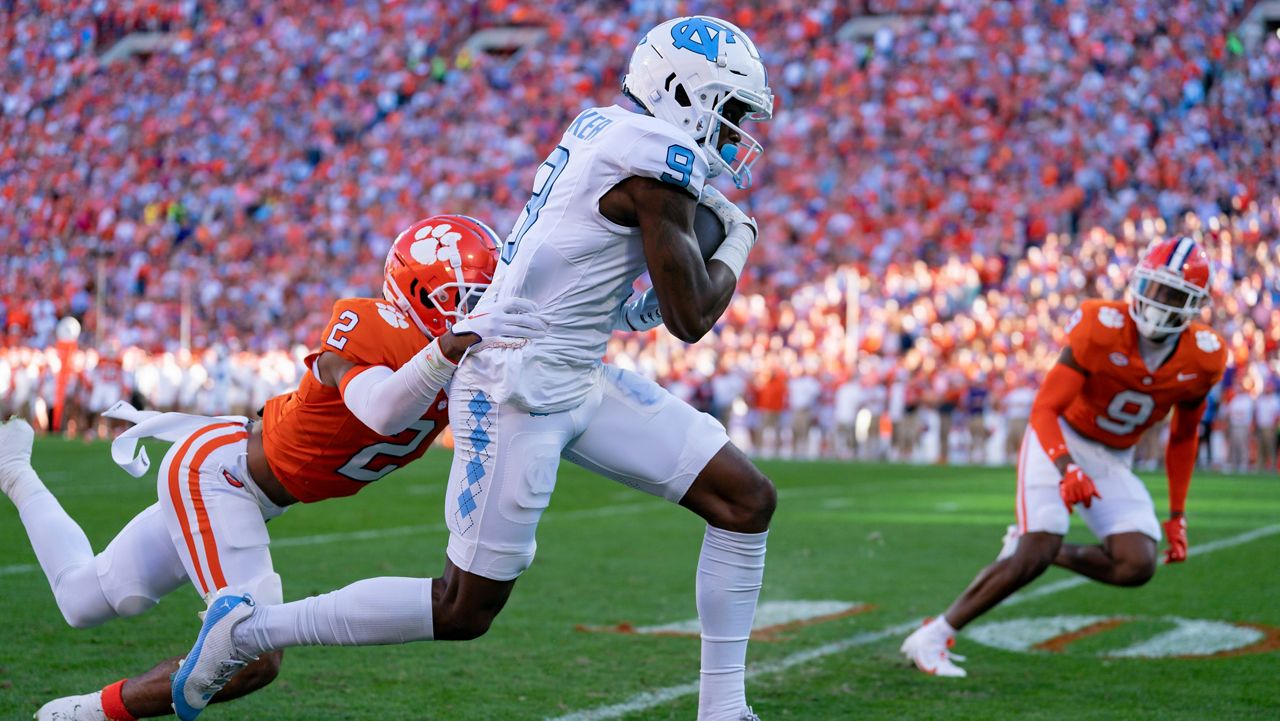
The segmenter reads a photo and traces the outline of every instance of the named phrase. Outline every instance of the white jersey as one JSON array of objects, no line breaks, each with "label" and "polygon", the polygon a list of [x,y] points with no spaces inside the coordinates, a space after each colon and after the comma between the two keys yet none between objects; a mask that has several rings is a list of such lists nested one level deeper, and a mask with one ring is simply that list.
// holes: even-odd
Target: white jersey
[{"label": "white jersey", "polygon": [[709,168],[703,151],[689,134],[663,121],[615,106],[585,110],[569,126],[559,144],[539,168],[533,181],[533,194],[504,243],[497,273],[478,310],[500,299],[519,296],[533,302],[550,325],[548,335],[513,353],[475,353],[476,371],[487,368],[489,382],[500,402],[510,401],[533,412],[555,412],[577,407],[591,388],[590,377],[599,370],[612,329],[614,312],[631,295],[633,282],[647,269],[639,230],[612,223],[598,211],[601,197],[623,180],[635,176],[655,178],[700,195]]}]

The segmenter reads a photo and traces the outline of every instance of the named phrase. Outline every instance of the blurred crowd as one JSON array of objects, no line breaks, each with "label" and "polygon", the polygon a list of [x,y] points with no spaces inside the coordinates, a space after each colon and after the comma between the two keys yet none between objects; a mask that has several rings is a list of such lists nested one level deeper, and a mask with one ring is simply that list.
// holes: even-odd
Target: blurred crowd
[{"label": "blurred crowd", "polygon": [[[767,149],[752,190],[729,194],[759,221],[763,233],[733,305],[711,337],[689,348],[660,331],[614,338],[610,359],[646,372],[727,421],[740,440],[762,454],[853,456],[934,461],[1002,462],[1020,436],[1035,382],[1060,349],[1063,321],[1084,297],[1120,297],[1133,260],[1152,239],[1189,232],[1209,248],[1216,266],[1211,320],[1231,344],[1233,367],[1211,411],[1215,462],[1273,465],[1278,315],[1280,38],[1246,50],[1234,32],[1249,4],[1240,0],[1021,0],[984,3],[941,0],[751,0],[733,3],[657,0],[605,3],[434,0],[414,1],[0,1],[0,243],[6,260],[0,280],[0,395],[8,409],[48,402],[57,318],[79,317],[88,351],[68,355],[88,410],[95,369],[118,365],[147,403],[211,412],[256,407],[257,397],[297,382],[296,346],[314,344],[335,298],[377,292],[384,250],[399,229],[430,212],[467,212],[506,231],[526,198],[535,167],[580,108],[615,102],[627,56],[644,29],[675,14],[707,12],[746,27],[761,48],[778,101],[774,121],[756,128]],[[516,25],[546,29],[544,37],[515,55],[476,52],[464,44],[475,30]],[[108,59],[112,45],[133,32],[164,33],[167,46]]]}]

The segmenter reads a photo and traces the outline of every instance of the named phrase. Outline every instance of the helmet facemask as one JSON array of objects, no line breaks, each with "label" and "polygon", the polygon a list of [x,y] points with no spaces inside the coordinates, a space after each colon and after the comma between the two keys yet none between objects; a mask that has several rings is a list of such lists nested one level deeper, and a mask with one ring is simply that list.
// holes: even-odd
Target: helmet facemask
[{"label": "helmet facemask", "polygon": [[1156,339],[1180,333],[1199,315],[1207,296],[1207,290],[1166,269],[1141,267],[1134,269],[1134,278],[1130,287],[1129,312],[1141,335],[1149,339]]},{"label": "helmet facemask", "polygon": [[[720,94],[711,93],[716,100],[710,109],[701,109],[699,99],[709,93],[717,83],[709,83],[696,91],[693,101],[706,116],[708,129],[702,145],[708,160],[708,176],[713,177],[727,171],[738,189],[749,188],[752,182],[751,168],[764,153],[762,144],[738,124],[730,120],[725,111],[730,102],[736,101],[747,109],[740,117],[746,120],[769,120],[772,116],[772,97],[764,97],[741,88],[719,88]],[[727,130],[738,135],[739,142],[720,145],[720,137]]]}]

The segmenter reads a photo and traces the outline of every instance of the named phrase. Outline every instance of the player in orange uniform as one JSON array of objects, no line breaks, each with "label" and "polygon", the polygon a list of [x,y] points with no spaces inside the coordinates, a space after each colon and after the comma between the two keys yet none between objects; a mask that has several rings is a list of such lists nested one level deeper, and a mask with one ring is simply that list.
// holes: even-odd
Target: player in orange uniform
[{"label": "player in orange uniform", "polygon": [[[546,324],[530,314],[532,304],[517,298],[484,317],[464,317],[491,280],[496,266],[496,234],[481,222],[462,216],[435,216],[415,223],[398,236],[387,258],[383,299],[351,298],[337,301],[318,350],[305,360],[309,370],[296,390],[269,400],[258,423],[242,417],[209,417],[139,412],[122,403],[109,415],[138,424],[113,442],[112,457],[137,477],[150,465],[144,450],[134,455],[139,438],[154,437],[173,442],[157,474],[159,501],[134,518],[101,554],[95,556],[84,534],[30,468],[31,429],[23,420],[0,425],[0,488],[14,501],[65,619],[74,627],[91,627],[113,618],[137,615],[189,580],[203,596],[231,584],[256,588],[260,602],[281,603],[280,577],[273,571],[266,522],[292,505],[351,495],[423,454],[448,421],[445,386],[467,348],[482,339],[539,337]],[[112,684],[99,692],[53,700],[36,714],[40,721],[101,721],[171,714],[169,677],[179,665],[176,657],[135,678]],[[262,657],[216,699],[225,700],[256,690],[276,677],[280,654]]]},{"label": "player in orange uniform", "polygon": [[[1169,542],[1165,562],[1181,562],[1188,556],[1184,505],[1196,457],[1199,423],[1208,393],[1224,374],[1227,351],[1215,330],[1195,321],[1208,294],[1209,266],[1206,254],[1191,238],[1179,238],[1155,244],[1141,260],[1131,280],[1128,303],[1086,300],[1067,325],[1068,343],[1037,394],[1019,460],[1015,526],[1011,526],[1001,553],[941,616],[931,620],[906,639],[900,650],[923,671],[943,676],[964,677],[948,650],[957,631],[1039,576],[1051,563],[1111,585],[1140,586],[1154,575],[1161,531],[1149,493],[1132,471],[1133,447],[1147,429],[1173,411],[1166,461],[1171,518],[1163,524]],[[1101,545],[1063,544],[1071,511],[1077,508]]]}]

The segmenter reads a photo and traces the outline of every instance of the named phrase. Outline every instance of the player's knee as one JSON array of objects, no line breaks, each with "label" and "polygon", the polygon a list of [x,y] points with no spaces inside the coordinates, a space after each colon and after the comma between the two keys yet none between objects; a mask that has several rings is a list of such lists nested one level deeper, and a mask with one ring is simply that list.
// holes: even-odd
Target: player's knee
[{"label": "player's knee", "polygon": [[732,495],[726,496],[718,507],[717,518],[707,519],[711,525],[728,530],[742,532],[763,532],[768,528],[777,503],[777,491],[771,480],[752,466],[750,472],[744,475],[744,481],[735,485]]},{"label": "player's knee", "polygon": [[78,629],[86,629],[93,628],[103,623],[110,618],[88,613],[74,604],[68,604],[60,603],[59,608],[66,623],[73,628]]},{"label": "player's knee", "polygon": [[1144,559],[1132,561],[1123,562],[1117,566],[1114,580],[1118,586],[1136,587],[1144,585],[1152,579],[1156,571],[1156,564],[1154,559]]},{"label": "player's knee", "polygon": [[118,612],[106,599],[95,583],[91,588],[81,584],[60,582],[54,589],[55,600],[62,615],[67,624],[76,629],[85,629],[94,627],[119,616]]},{"label": "player's knee", "polygon": [[489,613],[472,610],[464,611],[451,611],[440,615],[443,617],[434,619],[434,639],[439,640],[467,641],[476,639],[486,634],[490,628],[495,616]]}]

